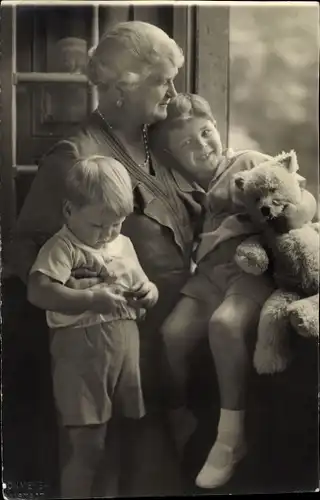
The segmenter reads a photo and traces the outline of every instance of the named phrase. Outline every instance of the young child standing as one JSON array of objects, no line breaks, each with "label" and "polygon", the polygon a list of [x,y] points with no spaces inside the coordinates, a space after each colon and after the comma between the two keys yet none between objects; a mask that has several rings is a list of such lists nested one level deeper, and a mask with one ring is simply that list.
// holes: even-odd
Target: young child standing
[{"label": "young child standing", "polygon": [[247,341],[249,334],[257,329],[261,307],[273,290],[272,280],[267,276],[256,276],[244,274],[234,261],[236,248],[241,242],[255,231],[237,196],[237,192],[233,182],[233,174],[248,169],[271,157],[253,151],[241,152],[223,151],[220,137],[209,104],[198,95],[180,94],[169,102],[168,109],[168,118],[160,124],[157,133],[158,138],[172,158],[171,165],[192,183],[198,183],[206,192],[206,207],[202,230],[195,258],[197,266],[195,273],[182,290],[182,298],[164,324],[162,330],[167,356],[180,398],[172,414],[171,422],[177,433],[182,432],[183,422],[190,418],[185,406],[185,390],[187,375],[187,358],[200,336],[209,334],[210,349],[215,363],[220,393],[220,416],[216,440],[196,481],[198,486],[204,488],[214,488],[225,484],[233,474],[236,464],[244,457],[246,450],[244,427],[247,377],[251,362]]},{"label": "young child standing", "polygon": [[[41,249],[30,273],[28,285],[28,298],[34,305],[47,310],[47,321],[51,331],[51,346],[54,395],[59,416],[70,443],[70,453],[61,473],[61,498],[89,498],[94,477],[103,454],[108,422],[112,415],[120,414],[130,418],[141,418],[145,412],[140,380],[139,361],[139,334],[135,319],[140,310],[150,308],[158,301],[157,287],[149,281],[140,265],[131,241],[120,233],[123,221],[133,210],[133,198],[130,178],[125,168],[117,160],[100,156],[92,156],[74,164],[67,175],[64,208],[65,225]],[[89,289],[75,290],[65,286],[73,269],[94,263],[99,269],[105,281]]]}]

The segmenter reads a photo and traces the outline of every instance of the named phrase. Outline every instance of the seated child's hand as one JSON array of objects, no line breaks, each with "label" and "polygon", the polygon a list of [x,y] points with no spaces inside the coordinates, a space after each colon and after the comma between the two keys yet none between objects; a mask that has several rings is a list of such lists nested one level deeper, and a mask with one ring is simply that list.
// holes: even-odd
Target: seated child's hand
[{"label": "seated child's hand", "polygon": [[91,311],[101,314],[107,314],[114,311],[121,303],[126,305],[126,299],[123,294],[122,290],[118,287],[114,286],[109,286],[105,285],[107,286],[102,286],[96,289],[92,290],[92,304],[90,308]]},{"label": "seated child's hand", "polygon": [[154,283],[147,281],[149,282],[140,283],[133,288],[132,290],[124,292],[124,296],[127,300],[127,303],[131,306],[138,309],[143,308],[147,309],[153,307],[157,303],[159,295],[158,290]]}]

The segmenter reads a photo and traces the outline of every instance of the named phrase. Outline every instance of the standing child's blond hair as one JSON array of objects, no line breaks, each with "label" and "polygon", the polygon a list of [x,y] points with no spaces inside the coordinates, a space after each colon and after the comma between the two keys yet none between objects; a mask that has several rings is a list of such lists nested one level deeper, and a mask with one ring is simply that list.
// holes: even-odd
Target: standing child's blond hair
[{"label": "standing child's blond hair", "polygon": [[71,168],[68,173],[66,179],[66,187],[65,198],[78,208],[95,203],[105,203],[106,209],[118,216],[127,217],[133,210],[133,199],[132,186],[129,174],[123,165],[118,161],[113,158],[98,155],[94,155],[87,158],[78,160]]}]

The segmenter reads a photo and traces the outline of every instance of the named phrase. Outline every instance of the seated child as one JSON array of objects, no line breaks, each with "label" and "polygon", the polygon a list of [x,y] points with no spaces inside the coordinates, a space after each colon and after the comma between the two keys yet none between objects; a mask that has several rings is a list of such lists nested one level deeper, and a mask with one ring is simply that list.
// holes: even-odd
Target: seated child
[{"label": "seated child", "polygon": [[184,423],[191,418],[185,407],[185,390],[187,375],[187,358],[200,337],[209,333],[209,342],[216,369],[220,393],[220,416],[216,441],[209,454],[205,463],[196,480],[198,486],[204,488],[214,488],[225,484],[233,474],[235,466],[246,453],[244,426],[247,378],[251,362],[248,346],[248,335],[257,329],[261,307],[274,289],[270,276],[254,276],[243,273],[234,261],[235,249],[245,238],[254,233],[254,229],[238,199],[232,176],[241,170],[249,169],[270,157],[254,151],[233,152],[223,151],[220,137],[209,104],[198,95],[180,94],[169,102],[167,119],[158,125],[158,139],[172,159],[171,165],[191,183],[196,183],[207,191],[206,207],[202,231],[195,258],[197,267],[195,272],[183,289],[181,299],[162,327],[162,331],[167,357],[180,398],[176,402],[176,408],[171,413],[171,423],[176,433],[183,433]]},{"label": "seated child", "polygon": [[[148,279],[140,265],[131,241],[120,233],[123,221],[133,210],[133,198],[130,178],[125,168],[117,160],[100,156],[93,156],[75,163],[67,174],[65,198],[63,209],[65,224],[41,249],[30,273],[28,285],[28,299],[35,305],[46,310],[47,321],[51,331],[51,346],[54,395],[59,418],[62,424],[61,433],[65,433],[70,444],[70,453],[62,467],[61,480],[61,498],[77,497],[90,498],[93,479],[103,453],[108,420],[116,413],[131,418],[141,418],[145,412],[139,372],[139,334],[136,322],[138,311],[154,306],[158,298],[157,288]],[[73,269],[89,265],[95,262],[106,280],[89,289],[75,290],[65,286]]]}]

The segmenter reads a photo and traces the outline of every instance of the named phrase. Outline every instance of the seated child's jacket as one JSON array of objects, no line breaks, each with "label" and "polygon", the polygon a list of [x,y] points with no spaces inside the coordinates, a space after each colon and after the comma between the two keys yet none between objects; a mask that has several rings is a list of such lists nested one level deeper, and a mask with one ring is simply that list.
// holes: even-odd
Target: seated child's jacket
[{"label": "seated child's jacket", "polygon": [[[64,225],[61,230],[48,240],[41,249],[30,273],[38,271],[64,285],[69,280],[72,270],[84,267],[92,262],[92,258],[101,262],[101,269],[105,268],[108,273],[113,273],[116,277],[116,282],[112,286],[126,290],[130,290],[135,284],[149,281],[146,275],[141,267],[130,239],[121,234],[113,241],[107,243],[101,248],[95,249],[84,244]],[[88,311],[81,314],[64,314],[48,310],[46,314],[48,326],[52,328],[73,327],[83,327],[119,319],[137,319],[137,311],[133,308],[121,303],[115,311],[103,315]],[[106,286],[104,282],[94,286],[99,287]]]}]

